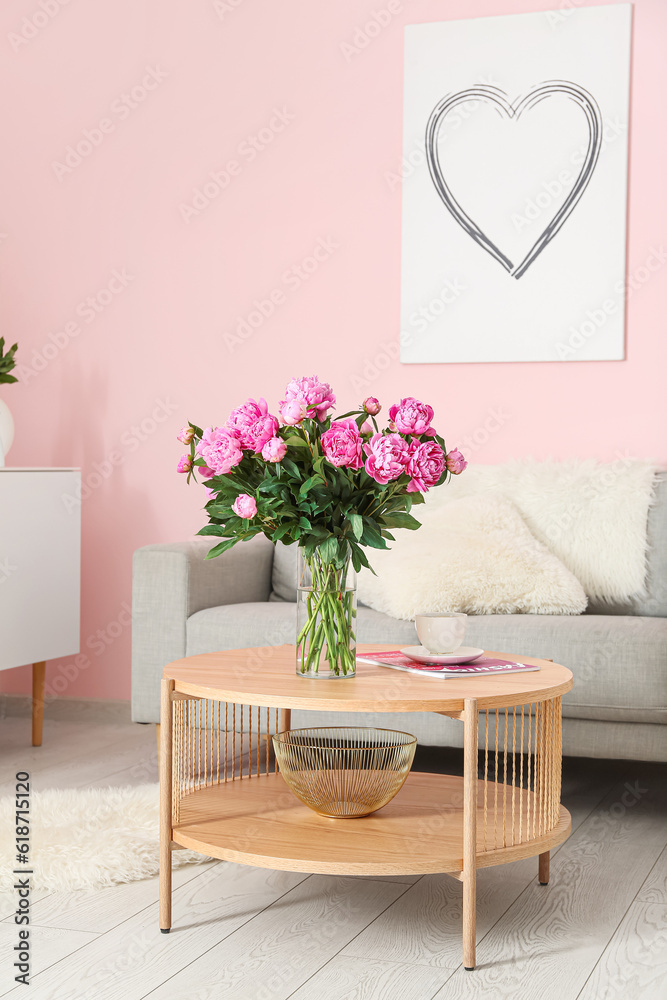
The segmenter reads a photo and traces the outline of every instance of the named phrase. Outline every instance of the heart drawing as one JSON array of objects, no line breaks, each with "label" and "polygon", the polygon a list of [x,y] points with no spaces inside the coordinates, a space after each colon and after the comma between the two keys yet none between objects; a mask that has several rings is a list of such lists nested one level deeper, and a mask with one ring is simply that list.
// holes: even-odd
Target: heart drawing
[{"label": "heart drawing", "polygon": [[[449,212],[463,229],[516,279],[521,277],[558,232],[577,204],[588,184],[598,161],[602,139],[602,123],[599,108],[592,96],[576,84],[565,81],[551,81],[534,88],[525,96],[510,103],[506,93],[495,87],[480,85],[449,95],[437,103],[428,120],[425,139],[426,156],[433,184]],[[515,265],[485,234],[458,203],[444,177],[438,154],[438,136],[441,125],[448,114],[459,105],[469,101],[483,101],[491,105],[509,120],[518,121],[523,113],[530,110],[542,101],[556,95],[568,97],[578,105],[586,117],[588,128],[588,145],[582,166],[570,193],[552,219],[521,261]]]}]

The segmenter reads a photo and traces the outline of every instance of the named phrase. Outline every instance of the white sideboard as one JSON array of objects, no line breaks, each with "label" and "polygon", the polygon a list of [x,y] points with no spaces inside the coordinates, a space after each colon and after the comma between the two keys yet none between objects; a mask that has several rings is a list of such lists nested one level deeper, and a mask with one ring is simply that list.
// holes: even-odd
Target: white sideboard
[{"label": "white sideboard", "polygon": [[0,468],[0,662],[0,671],[33,663],[33,745],[40,745],[44,695],[44,664],[46,660],[75,654],[79,651],[80,633],[80,504],[76,500],[80,495],[80,471],[76,469],[24,468]]}]

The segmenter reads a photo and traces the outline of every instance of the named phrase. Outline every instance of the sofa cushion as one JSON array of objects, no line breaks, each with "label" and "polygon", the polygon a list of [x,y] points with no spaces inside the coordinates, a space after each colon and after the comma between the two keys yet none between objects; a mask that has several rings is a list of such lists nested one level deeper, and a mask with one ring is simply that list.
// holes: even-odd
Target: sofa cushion
[{"label": "sofa cushion", "polygon": [[649,510],[647,524],[647,568],[644,594],[635,595],[626,602],[611,604],[604,602],[589,601],[588,614],[596,614],[667,617],[667,471],[663,470],[657,474],[655,482],[654,500]]},{"label": "sofa cushion", "polygon": [[590,459],[573,459],[562,461],[525,459],[490,465],[473,465],[445,487],[427,493],[426,506],[439,507],[461,497],[485,494],[504,494],[517,505],[533,535],[548,547],[580,581],[589,598],[600,602],[625,603],[645,589],[648,513],[655,498],[656,465],[652,462],[620,457],[613,462],[605,463]]},{"label": "sofa cushion", "polygon": [[[574,675],[574,688],[564,699],[564,715],[573,718],[634,722],[667,722],[667,619],[590,615],[574,617],[517,615],[472,616],[468,621],[466,643],[494,651],[553,659],[571,669]],[[276,601],[216,607],[199,611],[187,620],[186,655],[247,646],[276,645],[295,642],[295,603]],[[365,607],[358,607],[358,641],[373,643],[393,643],[398,647],[415,643],[414,624],[394,619]]]},{"label": "sofa cushion", "polygon": [[358,578],[359,598],[366,605],[399,619],[414,620],[417,613],[462,612],[470,615],[489,614],[581,614],[587,606],[586,595],[579,581],[547,547],[533,536],[515,504],[501,495],[490,494],[463,498],[438,506],[424,505],[418,512],[422,525],[418,531],[398,531],[389,551],[373,551],[372,560],[373,571],[362,569]]},{"label": "sofa cushion", "polygon": [[278,542],[275,547],[272,575],[272,589],[274,598],[284,601],[296,602],[297,597],[296,588],[297,560],[298,546],[294,544],[290,546]]},{"label": "sofa cushion", "polygon": [[468,619],[466,643],[484,648],[551,659],[568,667],[574,674],[574,687],[564,698],[564,715],[573,718],[635,722],[667,722],[667,619],[593,615],[575,617],[547,616],[479,616]]}]

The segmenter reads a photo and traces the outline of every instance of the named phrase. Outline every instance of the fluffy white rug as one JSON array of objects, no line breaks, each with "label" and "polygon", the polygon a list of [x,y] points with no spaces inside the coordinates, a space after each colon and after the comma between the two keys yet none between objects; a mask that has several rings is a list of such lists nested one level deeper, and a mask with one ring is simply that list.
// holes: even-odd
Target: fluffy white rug
[{"label": "fluffy white rug", "polygon": [[[504,495],[514,501],[534,536],[544,543],[580,581],[589,598],[604,602],[623,602],[642,591],[645,583],[647,540],[647,515],[652,500],[656,466],[650,462],[620,458],[614,462],[606,464],[591,460],[573,460],[564,462],[524,460],[491,466],[472,466],[442,489],[429,492],[427,505],[437,507],[465,496],[480,494]],[[415,509],[417,517],[424,507]]]},{"label": "fluffy white rug", "polygon": [[365,569],[359,574],[358,595],[361,602],[397,618],[411,620],[417,612],[459,611],[475,614],[511,613],[578,614],[586,609],[586,594],[576,577],[531,534],[516,506],[508,499],[498,496],[480,496],[453,501],[441,507],[432,505],[416,508],[422,527],[416,531],[396,531],[396,541],[389,552],[373,550],[370,556],[377,578]]},{"label": "fluffy white rug", "polygon": [[[96,888],[143,879],[157,874],[159,865],[159,785],[152,784],[132,787],[53,790],[31,793],[30,826],[30,858],[34,887],[51,891]],[[11,889],[16,877],[11,872],[16,868],[14,844],[15,797],[5,797],[0,800],[0,889]],[[171,856],[174,867],[189,863],[203,863],[209,859],[193,852],[175,850]]]}]

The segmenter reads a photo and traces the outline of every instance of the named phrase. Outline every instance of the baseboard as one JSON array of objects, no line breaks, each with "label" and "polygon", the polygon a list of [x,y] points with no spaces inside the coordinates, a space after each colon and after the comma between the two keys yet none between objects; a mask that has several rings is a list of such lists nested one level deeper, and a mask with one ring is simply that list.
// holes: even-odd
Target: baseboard
[{"label": "baseboard", "polygon": [[[59,697],[49,699],[45,700],[44,719],[54,721],[99,722],[131,722],[131,704],[129,700],[104,699],[92,698],[86,699]],[[15,694],[0,694],[0,718],[11,717],[32,717],[32,700],[30,696]]]}]

